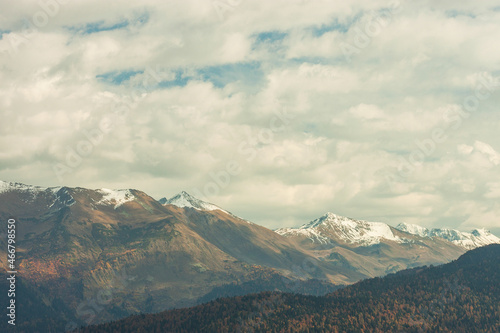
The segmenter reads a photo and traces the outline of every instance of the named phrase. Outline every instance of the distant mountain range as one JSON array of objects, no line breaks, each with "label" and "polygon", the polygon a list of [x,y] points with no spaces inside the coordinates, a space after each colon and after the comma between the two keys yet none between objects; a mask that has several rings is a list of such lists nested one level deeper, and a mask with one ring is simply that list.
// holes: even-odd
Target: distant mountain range
[{"label": "distant mountain range", "polygon": [[487,230],[485,229],[476,229],[469,233],[447,228],[439,228],[427,229],[427,228],[412,224],[401,223],[396,228],[399,230],[415,235],[426,238],[441,238],[451,242],[454,244],[469,250],[495,243],[499,243],[500,239]]},{"label": "distant mountain range", "polygon": [[369,279],[322,297],[314,297],[289,293],[267,292],[217,300],[191,308],[174,310],[156,314],[133,316],[119,321],[81,329],[78,333],[136,332],[357,332],[500,332],[500,245],[494,244],[468,252],[452,263],[436,267],[407,270],[381,278]]},{"label": "distant mountain range", "polygon": [[439,228],[429,229],[414,224],[400,223],[396,227],[392,227],[384,223],[362,221],[337,215],[330,212],[317,219],[305,224],[298,228],[281,228],[276,230],[276,232],[286,237],[295,238],[307,237],[311,242],[315,243],[326,244],[334,242],[358,246],[370,246],[379,244],[385,241],[390,241],[398,243],[412,243],[414,238],[402,236],[397,232],[398,230],[422,238],[435,239],[439,238],[450,242],[458,246],[468,250],[495,243],[500,243],[500,239],[485,229],[476,229],[469,233],[447,228]]},{"label": "distant mountain range", "polygon": [[[396,229],[383,223],[360,221],[329,213],[298,228],[287,228],[274,231],[238,217],[219,207],[182,192],[169,199],[156,200],[145,193],[134,189],[120,190],[59,187],[46,188],[15,183],[0,182],[0,218],[6,231],[7,218],[17,218],[17,269],[27,294],[33,294],[33,310],[28,315],[39,330],[57,330],[66,325],[86,325],[116,319],[135,313],[158,312],[169,308],[189,306],[223,296],[231,296],[268,290],[278,290],[318,295],[327,293],[347,284],[417,266],[445,263],[457,258],[468,249],[491,243],[500,243],[500,239],[484,230],[478,230],[468,233],[445,229],[427,229],[409,225],[399,225]],[[5,273],[7,267],[6,236],[0,239],[0,261]],[[58,319],[49,322],[45,319],[52,310]],[[99,303],[103,292],[110,297]]]}]

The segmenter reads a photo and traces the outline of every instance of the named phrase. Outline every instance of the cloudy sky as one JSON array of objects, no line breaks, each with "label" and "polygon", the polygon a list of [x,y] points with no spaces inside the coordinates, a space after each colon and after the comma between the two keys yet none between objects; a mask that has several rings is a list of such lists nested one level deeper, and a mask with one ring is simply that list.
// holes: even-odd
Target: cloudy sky
[{"label": "cloudy sky", "polygon": [[403,221],[428,226],[447,226],[467,230],[481,226],[500,234],[500,43],[500,7],[497,1],[379,1],[267,0],[117,1],[78,0],[0,1],[0,179],[44,186],[78,186],[92,188],[138,188],[157,198],[169,197],[183,190],[216,204],[244,218],[272,228],[299,225],[330,211],[341,215],[396,224]]}]

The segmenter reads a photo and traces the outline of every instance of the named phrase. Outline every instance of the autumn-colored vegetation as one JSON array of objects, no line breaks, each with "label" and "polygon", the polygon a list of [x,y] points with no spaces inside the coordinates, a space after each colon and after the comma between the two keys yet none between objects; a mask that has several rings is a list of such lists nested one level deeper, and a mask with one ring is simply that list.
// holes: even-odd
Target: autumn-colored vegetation
[{"label": "autumn-colored vegetation", "polygon": [[80,329],[79,333],[96,332],[493,332],[500,332],[500,245],[491,245],[468,252],[456,261],[442,266],[418,268],[397,273],[381,278],[370,279],[321,297],[286,293],[270,292],[220,299],[195,307],[152,314],[133,316],[118,321]]}]

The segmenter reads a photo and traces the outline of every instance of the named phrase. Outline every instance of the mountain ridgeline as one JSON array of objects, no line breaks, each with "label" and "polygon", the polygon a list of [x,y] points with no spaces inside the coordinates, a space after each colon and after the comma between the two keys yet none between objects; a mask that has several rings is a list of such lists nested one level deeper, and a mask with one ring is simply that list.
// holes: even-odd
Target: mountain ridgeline
[{"label": "mountain ridgeline", "polygon": [[[500,239],[485,230],[478,230],[468,233],[445,229],[429,230],[411,225],[392,227],[383,223],[361,221],[329,213],[298,228],[287,228],[274,231],[242,219],[219,207],[182,192],[169,199],[156,200],[142,191],[131,189],[120,190],[59,187],[46,188],[15,183],[0,182],[0,217],[3,231],[9,218],[16,219],[16,265],[21,295],[30,295],[29,300],[19,300],[26,305],[16,326],[18,332],[55,332],[109,321],[140,313],[153,313],[175,308],[189,307],[221,297],[236,296],[265,291],[279,291],[320,296],[364,279],[382,276],[402,270],[426,265],[447,263],[471,249],[491,243],[500,243]],[[1,237],[0,244],[1,279],[5,282],[7,268],[6,237]]]},{"label": "mountain ridgeline", "polygon": [[425,267],[402,271],[385,277],[366,280],[324,296],[317,297],[285,293],[269,292],[216,300],[196,307],[174,310],[156,314],[134,316],[119,321],[80,329],[78,333],[136,332],[406,332],[500,332],[500,245],[494,244],[470,251],[451,263],[436,267]]}]

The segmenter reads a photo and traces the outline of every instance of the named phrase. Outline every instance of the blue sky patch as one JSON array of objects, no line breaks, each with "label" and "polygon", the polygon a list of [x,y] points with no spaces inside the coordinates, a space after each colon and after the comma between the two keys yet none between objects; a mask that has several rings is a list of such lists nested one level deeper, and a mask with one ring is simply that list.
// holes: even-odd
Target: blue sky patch
[{"label": "blue sky patch", "polygon": [[461,16],[465,16],[467,17],[474,18],[477,16],[470,12],[469,12],[454,10],[450,10],[445,12],[446,16],[449,17],[453,18]]},{"label": "blue sky patch", "polygon": [[[185,87],[190,80],[200,80],[210,82],[217,88],[222,88],[230,83],[237,82],[246,87],[257,87],[263,82],[265,75],[261,67],[260,63],[254,62],[249,62],[245,63],[239,63],[205,67],[197,70],[194,75],[187,75],[183,69],[178,69],[174,71],[176,77],[172,80],[167,80],[158,83],[157,88]],[[113,71],[97,75],[96,77],[99,81],[115,85],[119,85],[129,80],[135,75],[145,73],[141,70],[125,70],[123,71]]]},{"label": "blue sky patch", "polygon": [[102,74],[96,76],[97,79],[104,82],[116,85],[118,85],[128,80],[135,75],[143,73],[143,71],[140,71],[130,70],[128,71],[115,71]]},{"label": "blue sky patch", "polygon": [[240,82],[244,85],[251,86],[258,84],[264,79],[264,73],[261,68],[260,63],[254,62],[250,62],[248,63],[242,63],[228,64],[203,68],[198,71],[203,80],[212,82],[215,87],[221,88],[232,82]]},{"label": "blue sky patch", "polygon": [[104,21],[100,21],[87,23],[83,25],[66,27],[69,31],[80,34],[85,35],[97,33],[105,31],[110,31],[124,29],[130,26],[138,25],[139,26],[146,24],[150,19],[150,15],[148,11],[140,13],[136,13],[132,19],[123,19],[114,23],[107,23]]},{"label": "blue sky patch", "polygon": [[266,31],[268,32],[263,32],[258,34],[256,37],[256,42],[259,43],[268,43],[281,42],[287,35],[287,33],[278,31]]},{"label": "blue sky patch", "polygon": [[150,19],[150,15],[149,12],[146,12],[138,16],[137,17],[134,21],[134,23],[142,25],[146,24],[149,20]]},{"label": "blue sky patch", "polygon": [[128,20],[124,20],[114,24],[108,25],[103,21],[88,23],[82,26],[76,27],[78,26],[68,27],[70,31],[84,35],[87,35],[104,31],[109,31],[121,29],[128,27],[130,23]]},{"label": "blue sky patch", "polygon": [[339,22],[338,19],[334,19],[331,23],[327,24],[324,24],[320,26],[313,27],[311,30],[314,37],[320,37],[326,33],[333,31],[338,31],[344,33],[348,31],[351,26],[353,22],[348,23],[348,24]]},{"label": "blue sky patch", "polygon": [[[190,80],[200,80],[210,82],[217,88],[222,88],[230,83],[237,82],[246,87],[258,87],[261,82],[263,82],[265,76],[260,64],[256,62],[250,62],[246,63],[239,63],[205,67],[197,70],[194,75],[189,75],[182,69],[178,69],[174,71],[175,75],[174,79],[158,83],[157,88],[161,88],[183,87],[187,85]],[[106,73],[97,76],[98,79],[107,83],[117,85],[121,84],[137,74],[143,73],[143,71],[118,71]]]},{"label": "blue sky patch", "polygon": [[11,32],[10,30],[0,30],[0,40],[2,39],[4,34],[7,34]]}]

